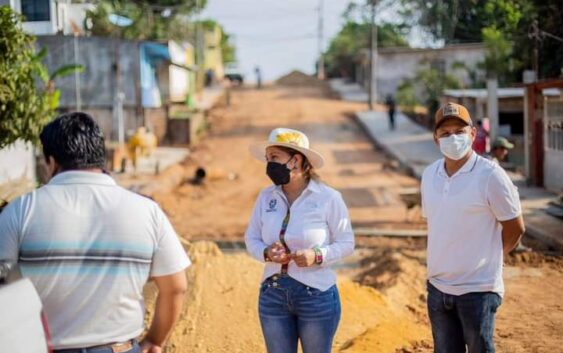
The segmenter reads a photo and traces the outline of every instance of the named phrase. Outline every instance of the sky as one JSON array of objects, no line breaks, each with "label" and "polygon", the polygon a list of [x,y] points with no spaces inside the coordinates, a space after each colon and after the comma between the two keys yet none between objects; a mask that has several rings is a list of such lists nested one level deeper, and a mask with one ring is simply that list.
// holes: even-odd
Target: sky
[{"label": "sky", "polygon": [[[318,35],[319,3],[323,2],[324,25],[322,46],[323,51],[327,49],[331,39],[339,32],[344,22],[342,15],[351,1],[347,0],[207,0],[207,6],[200,17],[204,19],[214,19],[224,26],[225,31],[233,36],[233,41],[237,49],[237,59],[247,81],[254,81],[254,67],[259,66],[265,81],[275,80],[295,69],[310,74],[315,73],[315,63],[318,58]],[[400,6],[398,1],[388,1],[378,8],[376,22],[395,22],[400,18],[397,14]],[[427,35],[414,26],[407,38],[411,47],[436,46],[440,43],[430,43]],[[364,3],[364,0],[356,0],[355,3]]]},{"label": "sky", "polygon": [[[314,66],[318,56],[318,12],[319,0],[208,0],[207,6],[202,14],[202,18],[211,18],[216,20],[224,26],[225,31],[233,36],[233,41],[237,48],[237,58],[247,80],[254,81],[254,66],[260,66],[264,81],[274,80],[294,69],[310,74],[315,72]],[[343,24],[342,15],[348,4],[348,0],[324,0],[324,31],[323,50],[327,49],[330,39],[336,35]]]}]

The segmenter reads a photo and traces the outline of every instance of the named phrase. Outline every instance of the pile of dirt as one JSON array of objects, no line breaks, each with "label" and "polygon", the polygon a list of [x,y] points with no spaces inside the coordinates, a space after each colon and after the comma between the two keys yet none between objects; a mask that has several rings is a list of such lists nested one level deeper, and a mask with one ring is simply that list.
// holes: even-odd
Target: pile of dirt
[{"label": "pile of dirt", "polygon": [[426,298],[424,294],[426,292],[424,278],[426,277],[425,262],[425,255],[424,251],[415,249],[411,250],[405,249],[380,248],[373,250],[372,254],[361,261],[361,265],[362,271],[355,276],[356,280],[363,285],[373,287],[385,295],[396,310],[408,312],[412,313],[419,321],[427,323],[426,308]]},{"label": "pile of dirt", "polygon": [[[189,291],[181,318],[171,337],[168,352],[173,353],[204,352],[228,353],[235,352],[265,352],[258,316],[258,291],[263,265],[243,253],[223,254],[213,242],[195,242],[186,246],[194,265],[188,270]],[[334,352],[361,353],[390,353],[398,349],[414,347],[419,341],[429,339],[428,327],[406,312],[398,311],[379,290],[354,282],[345,276],[339,276],[338,284],[343,308],[341,322],[334,343]],[[145,295],[149,311],[148,315],[152,315],[156,291],[150,285]]]},{"label": "pile of dirt", "polygon": [[309,86],[324,85],[323,81],[320,81],[315,77],[304,73],[300,71],[294,70],[288,74],[281,77],[276,81],[276,85],[287,86]]},{"label": "pile of dirt", "polygon": [[559,254],[552,254],[544,253],[533,251],[522,251],[520,252],[512,252],[505,260],[505,265],[524,267],[535,267],[548,266],[552,268],[558,269],[563,271],[563,255]]}]

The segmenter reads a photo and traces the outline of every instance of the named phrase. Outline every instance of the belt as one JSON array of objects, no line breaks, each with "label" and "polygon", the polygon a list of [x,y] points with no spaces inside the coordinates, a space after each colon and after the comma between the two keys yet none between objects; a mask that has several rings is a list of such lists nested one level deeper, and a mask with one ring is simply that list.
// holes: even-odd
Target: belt
[{"label": "belt", "polygon": [[62,349],[58,350],[54,350],[54,353],[76,352],[84,349],[86,350],[107,348],[111,349],[113,353],[121,353],[126,352],[132,349],[137,342],[135,339],[132,339],[127,341],[118,343],[112,343],[100,345],[92,346],[81,348]]}]

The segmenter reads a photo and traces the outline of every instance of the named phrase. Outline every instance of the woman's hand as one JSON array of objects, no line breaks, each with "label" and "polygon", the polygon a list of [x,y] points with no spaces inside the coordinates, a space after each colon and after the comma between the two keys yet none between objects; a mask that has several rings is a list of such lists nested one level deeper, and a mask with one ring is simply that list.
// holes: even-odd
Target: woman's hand
[{"label": "woman's hand", "polygon": [[268,247],[268,258],[273,262],[281,264],[288,264],[291,259],[285,248],[282,243],[278,241]]},{"label": "woman's hand", "polygon": [[315,264],[316,256],[315,251],[312,249],[305,249],[303,250],[299,250],[295,252],[296,253],[290,255],[290,258],[300,267],[307,267],[311,266]]}]

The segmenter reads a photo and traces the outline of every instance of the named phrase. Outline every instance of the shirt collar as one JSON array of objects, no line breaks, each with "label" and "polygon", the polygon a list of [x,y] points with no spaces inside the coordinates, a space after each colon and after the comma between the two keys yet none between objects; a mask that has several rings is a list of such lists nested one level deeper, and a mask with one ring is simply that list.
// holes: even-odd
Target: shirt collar
[{"label": "shirt collar", "polygon": [[54,176],[48,183],[48,185],[62,185],[83,184],[104,185],[109,186],[113,186],[117,185],[113,178],[107,174],[103,173],[92,172],[82,171],[65,171]]},{"label": "shirt collar", "polygon": [[[307,186],[304,190],[303,192],[308,191],[310,191],[314,193],[318,193],[321,192],[320,186],[318,181],[314,180],[315,179],[310,179]],[[280,194],[283,194],[282,186],[281,185],[277,185],[275,188],[275,191]]]},{"label": "shirt collar", "polygon": [[[476,164],[478,156],[476,152],[472,151],[471,156],[461,168],[453,175],[450,177],[454,177],[455,175],[462,174],[470,173],[474,168]],[[445,159],[441,159],[440,165],[438,169],[438,174],[443,177],[448,178],[450,178],[447,173],[445,167]]]}]

